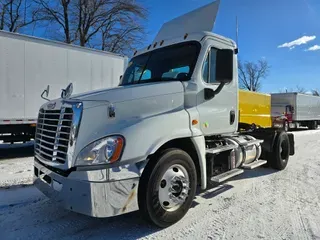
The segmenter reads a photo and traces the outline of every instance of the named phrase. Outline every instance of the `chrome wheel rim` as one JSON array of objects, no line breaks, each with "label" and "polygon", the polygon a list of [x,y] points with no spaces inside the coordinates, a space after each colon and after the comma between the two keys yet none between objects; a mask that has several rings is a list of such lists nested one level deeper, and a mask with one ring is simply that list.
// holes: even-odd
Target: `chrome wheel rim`
[{"label": "chrome wheel rim", "polygon": [[187,171],[182,165],[178,164],[174,164],[168,168],[161,178],[159,184],[159,191],[158,195],[160,204],[163,209],[170,212],[175,211],[182,206],[188,196],[189,191],[190,187],[189,176]]}]

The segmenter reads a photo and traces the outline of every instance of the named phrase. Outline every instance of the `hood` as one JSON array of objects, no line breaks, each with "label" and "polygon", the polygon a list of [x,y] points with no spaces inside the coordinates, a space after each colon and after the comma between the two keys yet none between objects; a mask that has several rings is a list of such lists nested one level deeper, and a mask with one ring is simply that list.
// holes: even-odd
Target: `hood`
[{"label": "hood", "polygon": [[184,91],[182,83],[178,81],[173,82],[163,82],[155,83],[139,84],[124,86],[120,86],[113,88],[94,91],[89,92],[75,95],[71,96],[70,100],[76,100],[83,101],[85,106],[85,101],[92,102],[105,102],[114,103],[127,101],[131,101],[136,99],[147,98],[160,95],[170,94],[182,92]]},{"label": "hood", "polygon": [[[131,138],[137,138],[137,133],[131,131],[140,131],[145,134],[146,132],[165,127],[170,121],[169,115],[178,121],[174,123],[185,124],[189,127],[189,121],[179,120],[177,118],[183,119],[181,116],[188,118],[188,115],[184,109],[184,86],[180,81],[168,82],[141,84],[120,87],[99,91],[91,92],[73,97],[83,102],[83,110],[77,143],[75,156],[89,143],[106,136],[119,134],[125,137],[127,142]],[[110,104],[112,104],[113,116],[110,116]]]}]

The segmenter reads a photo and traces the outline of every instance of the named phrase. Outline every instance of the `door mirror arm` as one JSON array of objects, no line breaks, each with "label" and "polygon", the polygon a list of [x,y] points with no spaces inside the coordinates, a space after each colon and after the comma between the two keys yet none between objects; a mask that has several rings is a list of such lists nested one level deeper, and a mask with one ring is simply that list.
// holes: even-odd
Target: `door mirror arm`
[{"label": "door mirror arm", "polygon": [[205,100],[209,100],[213,98],[218,94],[220,93],[223,88],[225,84],[226,83],[221,82],[217,88],[218,89],[213,90],[210,88],[205,88],[204,91],[204,98]]}]

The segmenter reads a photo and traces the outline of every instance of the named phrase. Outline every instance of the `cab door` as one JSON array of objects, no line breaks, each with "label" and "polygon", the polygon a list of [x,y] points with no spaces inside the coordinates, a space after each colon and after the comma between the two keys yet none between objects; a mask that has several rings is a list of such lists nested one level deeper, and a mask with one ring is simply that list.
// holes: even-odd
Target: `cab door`
[{"label": "cab door", "polygon": [[221,91],[212,98],[207,100],[204,93],[209,90],[216,90],[220,84],[220,83],[216,81],[216,63],[217,49],[212,47],[213,48],[209,48],[208,52],[202,65],[201,77],[198,81],[199,92],[197,98],[197,107],[200,117],[201,129],[204,135],[224,134],[236,132],[238,125],[238,100],[237,67],[236,57],[233,58],[233,80],[229,83],[224,85]]}]

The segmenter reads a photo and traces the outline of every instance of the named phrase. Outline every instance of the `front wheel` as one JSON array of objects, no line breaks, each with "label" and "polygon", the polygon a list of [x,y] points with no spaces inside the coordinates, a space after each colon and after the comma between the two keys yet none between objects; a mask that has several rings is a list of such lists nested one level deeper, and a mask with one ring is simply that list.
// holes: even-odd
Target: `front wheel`
[{"label": "front wheel", "polygon": [[139,209],[143,216],[148,220],[160,227],[167,227],[177,222],[186,214],[190,207],[195,196],[197,183],[196,182],[196,170],[194,162],[186,152],[178,149],[169,149],[161,153],[160,156],[155,159],[151,159],[144,171],[139,184],[138,197]]}]

